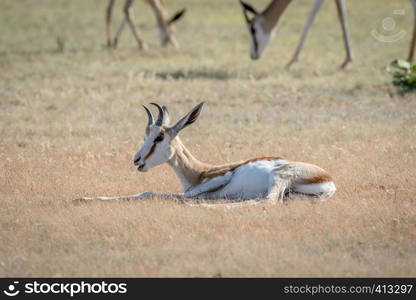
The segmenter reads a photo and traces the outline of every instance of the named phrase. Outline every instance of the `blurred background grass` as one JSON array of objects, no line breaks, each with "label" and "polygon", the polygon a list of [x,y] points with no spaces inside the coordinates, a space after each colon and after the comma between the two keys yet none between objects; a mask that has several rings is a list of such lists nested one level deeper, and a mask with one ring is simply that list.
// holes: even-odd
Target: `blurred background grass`
[{"label": "blurred background grass", "polygon": [[[217,0],[205,1],[189,0],[166,1],[171,14],[182,8],[187,8],[187,16],[177,23],[177,37],[182,46],[180,50],[160,49],[152,10],[142,1],[136,1],[134,5],[134,17],[140,34],[151,48],[145,53],[136,51],[136,43],[127,28],[123,34],[117,51],[107,51],[105,45],[104,10],[107,3],[101,0],[89,1],[52,1],[6,0],[1,2],[0,39],[0,51],[2,63],[13,61],[16,56],[21,60],[32,59],[46,59],[55,66],[54,71],[59,74],[72,65],[74,67],[82,64],[65,64],[64,61],[75,62],[89,61],[88,68],[95,63],[112,62],[103,66],[104,75],[117,67],[124,67],[126,72],[139,70],[151,72],[157,69],[161,72],[168,72],[209,69],[227,71],[230,77],[242,77],[277,76],[293,53],[312,5],[311,1],[300,0],[292,3],[283,17],[276,35],[265,55],[261,60],[252,63],[248,56],[248,35],[238,1],[225,1]],[[348,0],[347,7],[356,66],[367,66],[361,70],[367,74],[383,67],[393,59],[406,57],[411,32],[412,12],[409,1],[370,1]],[[318,15],[303,53],[301,62],[292,74],[295,78],[305,73],[309,75],[314,71],[330,72],[342,62],[344,54],[341,32],[334,1],[325,1]],[[369,32],[378,28],[384,18],[391,16],[394,9],[405,9],[405,15],[395,18],[396,26],[409,32],[405,38],[395,43],[383,43],[373,38]],[[121,12],[123,1],[117,1],[114,10],[115,25],[121,20]],[[268,0],[252,2],[259,10],[266,6]]]}]

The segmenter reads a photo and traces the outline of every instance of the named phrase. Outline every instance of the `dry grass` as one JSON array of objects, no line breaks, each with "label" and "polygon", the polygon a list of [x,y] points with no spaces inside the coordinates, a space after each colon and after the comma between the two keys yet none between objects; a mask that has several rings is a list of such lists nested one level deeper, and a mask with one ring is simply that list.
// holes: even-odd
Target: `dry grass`
[{"label": "dry grass", "polygon": [[[136,52],[133,39],[126,32],[119,51],[107,52],[104,48],[103,1],[35,1],[21,1],[26,7],[9,0],[0,2],[0,40],[0,187],[1,211],[0,276],[343,276],[416,276],[416,262],[416,129],[416,102],[413,95],[403,98],[392,95],[388,75],[381,69],[393,58],[406,56],[407,40],[391,45],[380,44],[368,35],[374,23],[390,12],[389,0],[378,6],[372,1],[350,1],[352,24],[361,24],[351,28],[357,57],[354,67],[344,72],[335,71],[336,64],[341,63],[339,35],[333,5],[325,4],[300,64],[288,73],[281,70],[290,55],[309,6],[306,2],[293,4],[266,56],[256,64],[248,60],[247,37],[238,6],[220,1],[186,1],[169,3],[171,9],[188,6],[188,15],[178,27],[178,38],[184,46],[180,52],[157,47],[151,16],[140,15],[140,29],[153,50],[146,53]],[[223,163],[263,155],[276,155],[317,164],[332,172],[339,190],[329,201],[317,204],[295,201],[282,205],[259,205],[228,210],[191,207],[164,200],[131,201],[74,205],[71,199],[84,196],[131,194],[143,191],[180,192],[179,182],[166,165],[142,174],[135,170],[131,160],[142,140],[145,117],[140,105],[156,99],[168,105],[174,118],[179,117],[201,100],[208,102],[198,122],[183,132],[182,139],[202,161]],[[57,37],[64,42],[64,48],[57,48]],[[400,1],[395,6],[409,7],[407,1]],[[411,23],[408,14],[400,26]],[[214,5],[224,5],[219,13]]]}]

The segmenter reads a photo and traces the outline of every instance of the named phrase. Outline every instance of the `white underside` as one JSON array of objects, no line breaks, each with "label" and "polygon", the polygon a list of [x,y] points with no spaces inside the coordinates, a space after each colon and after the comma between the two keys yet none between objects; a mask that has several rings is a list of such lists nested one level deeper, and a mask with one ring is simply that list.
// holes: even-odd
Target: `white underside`
[{"label": "white underside", "polygon": [[[275,161],[257,161],[249,163],[238,168],[232,172],[232,177],[229,172],[223,176],[230,178],[226,185],[214,192],[204,194],[206,198],[214,199],[218,198],[237,199],[243,200],[248,199],[278,197],[282,197],[285,193],[289,191],[289,187],[294,192],[312,196],[318,196],[329,197],[333,195],[336,189],[333,182],[328,182],[316,184],[294,184],[290,186],[290,182],[283,179],[285,174],[279,174],[279,170],[275,170],[280,166],[289,164],[289,162],[284,160],[279,160]],[[270,194],[276,191],[275,195]],[[214,180],[220,181],[216,177]]]},{"label": "white underside", "polygon": [[236,169],[230,182],[221,190],[216,195],[233,199],[238,198],[244,199],[265,198],[269,192],[275,180],[275,175],[274,170],[278,165],[288,163],[285,161],[257,161],[242,166]]}]

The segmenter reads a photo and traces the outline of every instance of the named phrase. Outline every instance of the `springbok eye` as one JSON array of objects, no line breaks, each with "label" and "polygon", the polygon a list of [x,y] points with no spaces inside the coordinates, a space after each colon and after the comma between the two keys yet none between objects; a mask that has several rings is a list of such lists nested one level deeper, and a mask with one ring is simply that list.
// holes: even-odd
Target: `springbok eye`
[{"label": "springbok eye", "polygon": [[160,135],[157,137],[156,138],[154,141],[155,143],[159,143],[159,142],[163,141],[164,137],[163,133],[162,135]]}]

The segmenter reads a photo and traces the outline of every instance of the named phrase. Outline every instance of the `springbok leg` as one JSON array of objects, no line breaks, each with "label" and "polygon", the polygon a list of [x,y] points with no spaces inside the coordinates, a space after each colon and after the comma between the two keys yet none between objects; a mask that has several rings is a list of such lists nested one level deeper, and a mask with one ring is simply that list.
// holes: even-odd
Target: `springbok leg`
[{"label": "springbok leg", "polygon": [[414,10],[414,17],[413,34],[412,39],[410,45],[408,60],[410,62],[412,62],[414,57],[414,53],[416,45],[416,0],[411,0]]},{"label": "springbok leg", "polygon": [[107,43],[107,47],[110,48],[112,47],[112,40],[111,27],[111,23],[112,13],[113,7],[115,0],[110,0],[107,7],[106,12],[106,25]]},{"label": "springbok leg", "polygon": [[338,15],[341,25],[343,34],[344,44],[346,51],[346,57],[340,68],[343,69],[351,62],[352,62],[352,52],[350,44],[349,34],[349,30],[348,25],[344,0],[336,0],[336,4],[338,13]]},{"label": "springbok leg", "polygon": [[144,45],[137,32],[134,24],[130,14],[132,5],[134,1],[135,0],[126,0],[125,5],[123,11],[124,11],[125,19],[125,20],[128,24],[134,37],[135,37],[136,41],[138,44],[139,49],[143,49],[144,47]]},{"label": "springbok leg", "polygon": [[73,200],[76,201],[81,201],[79,202],[85,201],[98,200],[102,201],[121,200],[145,199],[148,198],[174,198],[180,200],[184,200],[184,198],[182,194],[169,194],[150,192],[143,192],[143,193],[121,196],[115,196],[109,197],[105,196],[93,197],[84,197]]},{"label": "springbok leg", "polygon": [[304,44],[304,43],[312,25],[317,13],[319,10],[323,2],[323,0],[316,0],[314,5],[308,17],[307,23],[302,34],[301,38],[299,42],[296,50],[292,58],[286,66],[287,71],[291,66],[293,63],[297,62],[301,51],[302,51]]}]

